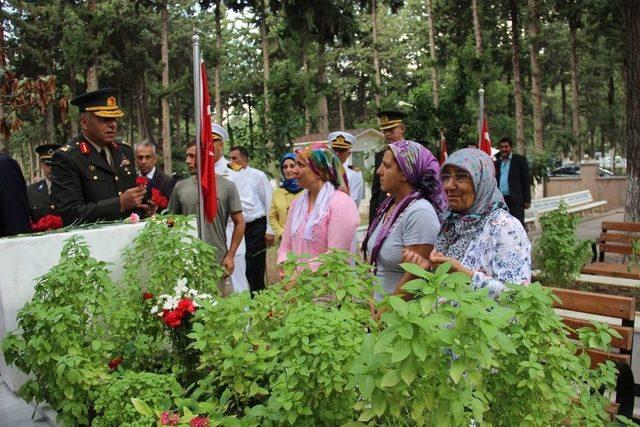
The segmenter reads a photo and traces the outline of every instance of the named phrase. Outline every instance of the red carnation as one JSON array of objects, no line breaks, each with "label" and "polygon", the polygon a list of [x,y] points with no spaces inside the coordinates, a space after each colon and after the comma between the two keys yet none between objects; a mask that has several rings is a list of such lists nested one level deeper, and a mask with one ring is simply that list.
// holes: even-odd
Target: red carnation
[{"label": "red carnation", "polygon": [[176,328],[180,326],[181,325],[181,321],[184,315],[182,311],[176,310],[172,310],[165,313],[167,314],[163,316],[163,319],[166,325],[171,328]]},{"label": "red carnation", "polygon": [[35,224],[32,224],[32,230],[35,232],[42,232],[61,228],[63,226],[63,222],[60,216],[50,214],[44,216],[38,220]]},{"label": "red carnation", "polygon": [[199,416],[195,416],[197,417],[192,418],[189,424],[190,426],[191,427],[210,427],[210,422],[208,418]]},{"label": "red carnation", "polygon": [[108,365],[110,369],[115,370],[118,366],[123,360],[123,357],[116,357],[110,361]]},{"label": "red carnation", "polygon": [[181,311],[183,314],[187,312],[192,313],[196,311],[195,305],[194,307],[193,301],[187,298],[182,298],[179,302],[177,307],[176,310]]},{"label": "red carnation", "polygon": [[174,414],[167,412],[169,411],[164,411],[161,416],[161,420],[160,420],[162,425],[176,426],[179,422],[179,418],[178,414]]},{"label": "red carnation", "polygon": [[144,292],[142,296],[145,301],[153,298],[153,294],[149,292]]},{"label": "red carnation", "polygon": [[138,176],[137,178],[136,176],[135,182],[137,186],[147,186],[148,182],[149,181],[147,177],[143,176]]},{"label": "red carnation", "polygon": [[164,196],[162,194],[158,189],[152,187],[151,192],[151,200],[157,205],[159,209],[165,209],[168,205],[168,199]]}]

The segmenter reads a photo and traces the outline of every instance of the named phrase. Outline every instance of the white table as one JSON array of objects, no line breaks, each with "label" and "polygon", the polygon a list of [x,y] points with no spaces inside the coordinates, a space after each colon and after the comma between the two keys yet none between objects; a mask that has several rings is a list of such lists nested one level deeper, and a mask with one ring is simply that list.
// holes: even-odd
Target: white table
[{"label": "white table", "polygon": [[[0,239],[0,337],[4,338],[7,333],[17,328],[16,316],[19,310],[33,297],[35,280],[46,273],[58,263],[65,240],[74,235],[82,235],[89,246],[92,257],[110,263],[107,267],[113,280],[119,280],[123,274],[121,258],[122,251],[136,236],[143,227],[143,223],[136,224],[112,224],[90,229],[77,229],[66,232]],[[13,366],[7,366],[3,357],[0,353],[0,372],[1,378],[11,390],[15,391],[27,380],[27,376]]]}]

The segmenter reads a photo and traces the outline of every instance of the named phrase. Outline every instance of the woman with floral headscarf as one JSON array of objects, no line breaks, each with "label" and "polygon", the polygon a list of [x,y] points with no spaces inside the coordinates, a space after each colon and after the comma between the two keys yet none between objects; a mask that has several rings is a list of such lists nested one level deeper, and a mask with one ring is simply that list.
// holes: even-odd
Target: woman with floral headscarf
[{"label": "woman with floral headscarf", "polygon": [[271,207],[269,211],[269,223],[274,232],[276,239],[280,239],[284,231],[289,210],[293,200],[299,195],[303,188],[298,185],[298,181],[296,177],[296,173],[297,167],[294,153],[287,153],[282,156],[280,165],[283,178],[281,181],[280,187],[275,190],[273,194]]},{"label": "woman with floral headscarf", "polygon": [[404,255],[405,261],[416,263],[425,268],[432,268],[448,261],[452,266],[452,270],[465,273],[471,277],[471,284],[474,289],[488,288],[490,296],[495,297],[505,289],[505,283],[526,284],[530,282],[531,271],[530,242],[523,227],[518,220],[509,214],[501,193],[498,189],[494,173],[494,166],[490,157],[480,150],[471,148],[466,148],[453,153],[442,166],[441,177],[448,200],[448,209],[433,251],[428,258],[413,251],[405,251]]},{"label": "woman with floral headscarf", "polygon": [[[278,255],[277,262],[282,263],[290,251],[298,255],[307,254],[313,257],[325,253],[331,248],[351,250],[359,220],[359,215],[355,203],[347,193],[343,178],[344,172],[342,164],[330,148],[323,144],[314,144],[296,152],[296,159],[298,184],[305,190],[292,202]],[[311,270],[317,269],[318,263],[310,262]]]},{"label": "woman with floral headscarf", "polygon": [[390,194],[377,209],[375,217],[371,219],[363,245],[363,255],[375,268],[375,274],[380,280],[386,294],[402,292],[400,287],[414,277],[400,267],[403,249],[410,249],[424,257],[428,257],[436,240],[440,227],[440,220],[447,204],[439,177],[440,168],[437,161],[430,151],[417,142],[402,140],[390,144],[384,154],[381,165],[376,172],[380,179],[381,189]]}]

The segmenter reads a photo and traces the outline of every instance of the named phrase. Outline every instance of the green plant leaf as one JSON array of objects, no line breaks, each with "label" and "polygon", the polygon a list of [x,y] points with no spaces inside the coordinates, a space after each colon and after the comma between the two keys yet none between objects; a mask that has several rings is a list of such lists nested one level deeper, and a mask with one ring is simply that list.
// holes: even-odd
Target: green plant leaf
[{"label": "green plant leaf", "polygon": [[143,401],[137,398],[131,398],[131,401],[135,409],[141,414],[145,416],[152,417],[153,417],[153,412],[149,406]]},{"label": "green plant leaf", "polygon": [[393,387],[398,384],[399,380],[396,369],[393,369],[386,372],[381,381],[381,388],[392,387]]}]

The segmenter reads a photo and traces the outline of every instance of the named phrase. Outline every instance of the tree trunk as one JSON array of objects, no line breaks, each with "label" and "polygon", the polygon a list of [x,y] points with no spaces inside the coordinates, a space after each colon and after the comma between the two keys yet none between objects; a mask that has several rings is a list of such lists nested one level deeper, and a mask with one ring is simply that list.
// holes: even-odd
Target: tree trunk
[{"label": "tree trunk", "polygon": [[[626,104],[626,131],[627,181],[626,203],[624,220],[632,222],[640,222],[640,3],[635,0],[624,0],[622,5],[624,23],[623,27],[626,31],[625,37],[624,60],[624,65]],[[611,159],[615,166],[615,156]]]},{"label": "tree trunk", "polygon": [[[616,131],[616,116],[614,110],[615,93],[615,89],[613,73],[609,73],[608,92],[608,104],[609,124],[609,128],[606,133],[607,139],[611,143],[615,139]],[[604,139],[601,145],[601,150],[602,156],[604,156],[605,150],[605,142]]]},{"label": "tree trunk", "polygon": [[35,144],[33,138],[29,138],[27,147],[28,151],[29,163],[29,174],[26,180],[28,184],[33,183],[34,179],[38,172],[37,170],[36,163],[37,163],[34,155],[35,149]]},{"label": "tree trunk", "polygon": [[141,85],[139,95],[139,120],[141,139],[145,139],[149,142],[156,144],[150,124],[150,119],[148,107],[148,93],[147,89],[144,74],[141,78]]},{"label": "tree trunk", "polygon": [[339,118],[339,126],[341,130],[345,130],[345,120],[343,106],[343,101],[340,93],[338,91],[337,96],[338,100]]},{"label": "tree trunk", "polygon": [[176,147],[181,148],[182,146],[180,136],[180,110],[181,106],[180,102],[180,98],[176,93],[175,98],[174,109],[174,114],[175,114],[173,122],[174,122],[174,131],[173,133],[174,137],[172,141]]},{"label": "tree trunk", "polygon": [[523,155],[526,153],[526,144],[524,130],[524,113],[521,76],[520,51],[520,40],[519,36],[520,30],[518,12],[518,5],[517,0],[510,0],[510,8],[512,39],[512,63],[513,73],[514,95],[515,110],[516,130],[516,148],[519,153]]},{"label": "tree trunk", "polygon": [[[311,118],[310,110],[306,100],[306,95],[304,98],[304,111],[305,131],[305,135],[309,135],[312,129]],[[303,53],[303,70],[307,79],[308,77],[308,68],[309,70],[308,62],[308,58],[306,54],[307,53]]]},{"label": "tree trunk", "polygon": [[[98,72],[97,61],[95,57],[92,57],[91,62],[87,70],[87,75],[86,79],[87,87],[87,92],[96,90],[99,88],[98,79]],[[97,10],[97,0],[88,0],[87,4],[90,20],[93,20],[96,14]],[[93,25],[90,25],[90,33],[94,32],[93,31]],[[93,38],[91,35],[89,38]]]},{"label": "tree trunk", "polygon": [[564,79],[561,78],[560,82],[561,94],[561,103],[562,117],[561,124],[563,129],[567,129],[566,128],[567,119],[566,121],[567,112],[567,106],[566,85]]},{"label": "tree trunk", "polygon": [[161,5],[161,60],[163,68],[162,75],[162,83],[163,95],[161,100],[162,130],[162,147],[164,168],[164,172],[170,176],[172,173],[172,164],[170,116],[170,109],[168,89],[169,89],[169,55],[168,40],[169,22],[167,0],[164,0]]},{"label": "tree trunk", "polygon": [[436,62],[437,63],[435,43],[435,33],[433,13],[432,0],[425,0],[428,14],[429,43],[431,66],[432,92],[434,108],[439,108],[439,87],[438,74]]},{"label": "tree trunk", "polygon": [[539,49],[539,42],[538,38],[539,28],[539,0],[528,0],[529,12],[529,21],[528,30],[530,41],[531,75],[533,107],[534,143],[534,150],[537,152],[544,150],[542,97],[541,76],[541,70],[538,57]]},{"label": "tree trunk", "polygon": [[[0,18],[0,67],[5,67],[6,63],[4,41],[4,19]],[[0,135],[0,153],[8,153],[8,141],[6,140],[4,135]],[[4,122],[4,106],[2,102],[0,102],[0,123]],[[0,1],[0,17],[5,17],[4,16],[4,5],[2,1]]]},{"label": "tree trunk", "polygon": [[577,40],[577,24],[575,16],[569,19],[570,39],[570,49],[571,75],[572,97],[572,135],[576,144],[577,159],[575,160],[580,163],[582,147],[580,139],[579,110],[578,76],[578,69],[576,48]]},{"label": "tree trunk", "polygon": [[318,91],[317,114],[317,127],[319,132],[329,132],[328,105],[327,97],[325,92],[328,81],[327,76],[325,54],[325,47],[323,42],[320,42],[318,54],[318,66],[317,81]]},{"label": "tree trunk", "polygon": [[220,85],[221,80],[222,60],[222,41],[221,18],[221,0],[215,0],[215,27],[216,43],[215,41],[216,49],[216,57],[214,73],[214,80],[215,116],[215,122],[221,125],[222,123],[222,105]]},{"label": "tree trunk", "polygon": [[382,87],[381,74],[379,52],[378,46],[377,25],[377,0],[371,0],[371,13],[372,35],[372,39],[373,61],[375,76],[375,86],[374,90],[376,106],[379,110],[381,106],[381,85]]},{"label": "tree trunk", "polygon": [[267,15],[265,5],[265,0],[260,0],[259,7],[260,30],[262,51],[263,67],[263,91],[264,113],[264,130],[266,135],[268,135],[267,142],[267,147],[269,148],[274,147],[270,137],[270,97],[269,93],[270,73],[270,61],[269,44],[267,24],[266,25]]},{"label": "tree trunk", "polygon": [[478,9],[477,0],[472,0],[472,8],[473,22],[475,38],[475,45],[476,55],[479,56],[482,54],[482,44],[481,27]]}]

